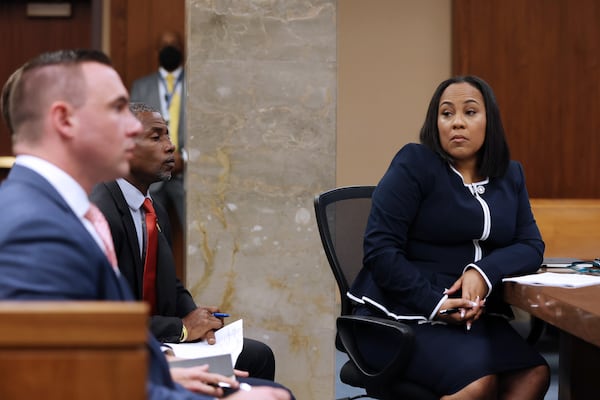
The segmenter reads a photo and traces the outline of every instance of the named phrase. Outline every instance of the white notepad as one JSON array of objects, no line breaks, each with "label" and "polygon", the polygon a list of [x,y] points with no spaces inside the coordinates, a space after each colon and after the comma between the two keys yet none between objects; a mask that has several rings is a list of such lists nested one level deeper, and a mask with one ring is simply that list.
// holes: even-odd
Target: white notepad
[{"label": "white notepad", "polygon": [[523,284],[548,286],[570,288],[575,288],[596,285],[600,285],[600,276],[571,273],[558,273],[547,272],[521,276],[508,278],[504,278],[502,282],[517,282]]},{"label": "white notepad", "polygon": [[216,344],[210,346],[206,341],[179,343],[167,343],[173,350],[176,357],[189,359],[206,357],[224,354],[230,354],[234,366],[243,348],[243,320],[240,319],[227,325],[215,332]]}]

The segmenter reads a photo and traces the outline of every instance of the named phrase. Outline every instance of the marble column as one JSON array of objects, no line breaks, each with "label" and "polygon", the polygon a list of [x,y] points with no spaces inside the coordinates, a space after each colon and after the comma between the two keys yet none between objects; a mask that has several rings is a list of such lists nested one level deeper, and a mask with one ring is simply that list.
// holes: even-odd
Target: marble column
[{"label": "marble column", "polygon": [[292,389],[299,400],[321,400],[334,398],[334,328],[338,307],[335,300],[335,282],[322,250],[313,210],[314,195],[335,186],[336,96],[336,0],[187,0],[187,148],[189,155],[186,176],[188,226],[186,232],[186,284],[199,304],[215,304],[232,315],[231,321],[243,318],[245,336],[264,341],[274,350],[277,362],[277,380]]}]

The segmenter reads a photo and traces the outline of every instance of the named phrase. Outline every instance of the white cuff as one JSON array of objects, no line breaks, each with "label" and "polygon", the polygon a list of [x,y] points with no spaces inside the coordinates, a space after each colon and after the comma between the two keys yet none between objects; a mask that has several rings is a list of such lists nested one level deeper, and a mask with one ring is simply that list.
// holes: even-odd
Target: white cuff
[{"label": "white cuff", "polygon": [[160,349],[163,354],[168,355],[174,355],[173,348],[167,344],[161,343],[160,345]]},{"label": "white cuff", "polygon": [[440,301],[438,303],[429,317],[429,320],[432,321],[437,314],[442,304],[448,299],[448,295],[444,295]]},{"label": "white cuff", "polygon": [[466,266],[463,271],[463,274],[470,268],[476,269],[484,279],[488,288],[488,292],[485,297],[486,298],[491,294],[492,288],[491,282],[489,280],[487,276],[483,271],[483,270],[473,263],[471,263]]}]

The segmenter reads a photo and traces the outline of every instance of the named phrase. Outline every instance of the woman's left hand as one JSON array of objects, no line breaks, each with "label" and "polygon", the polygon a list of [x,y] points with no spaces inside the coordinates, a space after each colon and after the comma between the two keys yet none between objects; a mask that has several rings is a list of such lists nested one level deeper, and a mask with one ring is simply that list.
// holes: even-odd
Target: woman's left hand
[{"label": "woman's left hand", "polygon": [[488,289],[487,285],[482,275],[475,268],[468,268],[463,274],[446,292],[446,294],[451,295],[461,290],[462,292],[462,298],[471,301],[473,304],[473,308],[469,309],[464,316],[465,324],[468,330],[470,330],[472,323],[478,319],[484,311],[485,299]]},{"label": "woman's left hand", "polygon": [[470,329],[472,322],[478,319],[483,312],[483,308],[488,290],[487,285],[483,277],[479,272],[479,271],[473,268],[469,268],[464,272],[462,282],[462,298],[470,300],[478,304],[473,310],[475,313],[472,318],[466,320],[467,329]]}]

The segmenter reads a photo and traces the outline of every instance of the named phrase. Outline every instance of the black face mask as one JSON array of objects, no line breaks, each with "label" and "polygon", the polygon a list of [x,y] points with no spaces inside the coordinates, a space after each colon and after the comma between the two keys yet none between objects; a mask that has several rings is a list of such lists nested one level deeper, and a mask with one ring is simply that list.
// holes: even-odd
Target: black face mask
[{"label": "black face mask", "polygon": [[169,45],[162,48],[159,53],[159,62],[161,67],[170,72],[175,70],[176,68],[180,66],[183,57],[182,52],[178,49],[174,47]]}]

